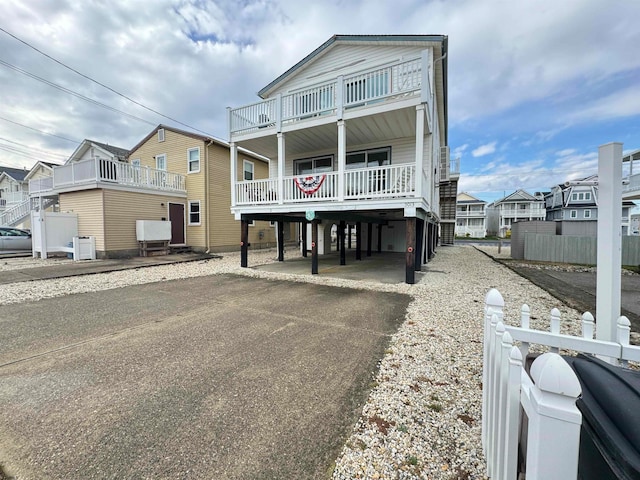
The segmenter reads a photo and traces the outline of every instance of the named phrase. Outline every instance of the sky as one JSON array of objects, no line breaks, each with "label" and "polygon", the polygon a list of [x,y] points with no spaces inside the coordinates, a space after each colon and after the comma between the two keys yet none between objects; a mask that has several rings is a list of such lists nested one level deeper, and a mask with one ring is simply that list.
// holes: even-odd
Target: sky
[{"label": "sky", "polygon": [[611,142],[622,142],[625,153],[640,148],[640,27],[640,1],[634,0],[322,0],[3,0],[0,29],[0,165],[30,168],[38,160],[63,163],[85,137],[129,149],[161,123],[229,140],[225,109],[258,101],[255,93],[335,34],[448,34],[449,144],[453,157],[460,157],[460,189],[489,202],[518,190],[549,191],[553,185],[597,173],[597,146]]}]

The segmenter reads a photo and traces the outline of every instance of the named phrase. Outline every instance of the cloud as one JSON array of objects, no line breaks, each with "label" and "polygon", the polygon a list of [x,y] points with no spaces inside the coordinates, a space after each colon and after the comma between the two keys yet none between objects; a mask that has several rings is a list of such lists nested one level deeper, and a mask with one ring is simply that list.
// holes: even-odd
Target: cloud
[{"label": "cloud", "polygon": [[479,147],[473,150],[472,153],[473,157],[479,157],[487,155],[495,152],[497,143],[496,141],[490,143],[482,145]]}]

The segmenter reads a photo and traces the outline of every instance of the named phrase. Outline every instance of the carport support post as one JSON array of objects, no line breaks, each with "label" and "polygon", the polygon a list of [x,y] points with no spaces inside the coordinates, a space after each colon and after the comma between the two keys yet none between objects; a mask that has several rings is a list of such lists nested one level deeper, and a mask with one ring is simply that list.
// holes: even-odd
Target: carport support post
[{"label": "carport support post", "polygon": [[423,248],[423,242],[424,220],[417,218],[416,221],[416,238],[415,259],[415,271],[420,271],[421,269]]},{"label": "carport support post", "polygon": [[317,245],[318,237],[318,220],[314,219],[311,224],[312,226],[312,247],[311,251],[312,253],[312,269],[311,274],[318,274],[318,249]]},{"label": "carport support post", "polygon": [[382,245],[382,229],[383,225],[382,224],[378,224],[377,227],[377,252],[380,253],[381,253]]},{"label": "carport support post", "polygon": [[369,257],[372,255],[372,227],[373,227],[372,223],[368,223],[367,226],[367,232],[368,240],[367,247],[366,256]]},{"label": "carport support post", "polygon": [[427,224],[427,260],[430,260],[432,258],[433,244],[434,239],[433,232],[433,225],[430,221]]},{"label": "carport support post", "polygon": [[278,261],[284,261],[284,221],[277,221],[277,233],[278,255]]},{"label": "carport support post", "polygon": [[241,222],[241,267],[246,268],[248,265],[248,240],[249,222],[243,219]]},{"label": "carport support post", "polygon": [[362,234],[362,226],[361,222],[356,222],[356,260],[361,260]]},{"label": "carport support post", "polygon": [[597,275],[596,298],[596,339],[612,342],[617,340],[616,329],[621,307],[621,249],[622,241],[621,237],[622,189],[622,143],[610,143],[599,147],[598,166],[598,208],[597,231]]},{"label": "carport support post", "polygon": [[302,255],[305,259],[307,256],[307,223],[308,222],[305,221],[301,222],[301,231],[302,245],[301,247]]},{"label": "carport support post", "polygon": [[351,249],[352,247],[352,227],[350,224],[347,226],[348,244],[348,248]]},{"label": "carport support post", "polygon": [[346,265],[345,239],[345,230],[346,226],[345,221],[340,221],[338,229],[338,242],[340,254],[340,265]]},{"label": "carport support post", "polygon": [[411,217],[406,219],[406,284],[415,284],[415,255],[416,221],[416,217]]}]

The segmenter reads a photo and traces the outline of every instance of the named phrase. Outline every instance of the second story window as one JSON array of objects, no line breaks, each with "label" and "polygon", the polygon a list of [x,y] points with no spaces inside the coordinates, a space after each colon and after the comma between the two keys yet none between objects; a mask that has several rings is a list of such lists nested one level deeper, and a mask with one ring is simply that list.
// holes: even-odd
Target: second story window
[{"label": "second story window", "polygon": [[333,170],[333,156],[324,156],[308,159],[302,159],[294,161],[295,173],[297,175],[303,175],[330,172]]},{"label": "second story window", "polygon": [[577,218],[577,210],[571,210],[570,213],[570,218],[573,219]]},{"label": "second story window", "polygon": [[592,210],[588,209],[584,211],[584,218],[591,218],[591,211]]},{"label": "second story window", "polygon": [[386,146],[386,148],[355,152],[348,153],[346,157],[346,169],[372,168],[380,166],[390,165],[391,159],[390,148]]},{"label": "second story window", "polygon": [[196,173],[200,171],[200,148],[198,147],[188,149],[187,153],[188,167],[188,173]]},{"label": "second story window", "polygon": [[164,129],[159,129],[158,132],[158,142],[164,142],[165,140],[165,133]]},{"label": "second story window", "polygon": [[156,161],[156,169],[166,171],[167,169],[167,161],[166,154],[160,154],[162,155],[158,155],[155,157]]},{"label": "second story window", "polygon": [[246,160],[243,160],[243,180],[253,180],[254,178],[254,163],[250,161]]}]

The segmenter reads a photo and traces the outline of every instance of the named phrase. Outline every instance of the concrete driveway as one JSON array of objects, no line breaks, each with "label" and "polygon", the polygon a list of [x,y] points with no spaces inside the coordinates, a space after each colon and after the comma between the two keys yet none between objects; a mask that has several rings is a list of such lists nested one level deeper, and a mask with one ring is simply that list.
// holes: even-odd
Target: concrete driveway
[{"label": "concrete driveway", "polygon": [[372,373],[392,334],[402,320],[410,298],[403,295],[232,276],[228,275],[163,282],[0,307],[0,463],[9,474],[21,479],[237,479],[315,479],[327,476],[365,401]]}]

